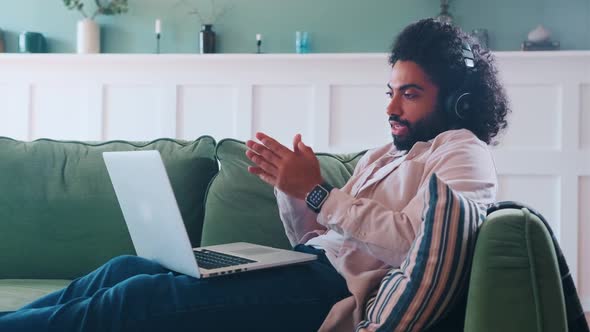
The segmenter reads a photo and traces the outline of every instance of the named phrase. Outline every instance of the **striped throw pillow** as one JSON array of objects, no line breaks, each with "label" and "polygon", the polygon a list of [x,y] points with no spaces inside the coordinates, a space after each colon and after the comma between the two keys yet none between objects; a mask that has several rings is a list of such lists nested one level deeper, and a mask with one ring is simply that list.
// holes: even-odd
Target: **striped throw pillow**
[{"label": "striped throw pillow", "polygon": [[426,205],[421,229],[405,259],[399,268],[392,269],[383,279],[377,292],[366,303],[365,319],[357,327],[356,332],[381,331],[422,331],[430,327],[444,316],[465,289],[468,279],[475,242],[477,228],[485,217],[485,212],[475,203],[455,192],[434,174],[429,181],[429,187],[426,194]]}]

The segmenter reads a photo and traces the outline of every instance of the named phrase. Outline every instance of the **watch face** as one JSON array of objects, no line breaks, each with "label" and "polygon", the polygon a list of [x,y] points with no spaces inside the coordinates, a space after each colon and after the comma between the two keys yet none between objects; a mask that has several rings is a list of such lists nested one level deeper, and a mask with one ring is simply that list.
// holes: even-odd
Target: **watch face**
[{"label": "watch face", "polygon": [[327,190],[321,187],[317,186],[311,191],[307,197],[307,200],[309,204],[315,208],[319,208],[323,202],[326,198],[328,194]]}]

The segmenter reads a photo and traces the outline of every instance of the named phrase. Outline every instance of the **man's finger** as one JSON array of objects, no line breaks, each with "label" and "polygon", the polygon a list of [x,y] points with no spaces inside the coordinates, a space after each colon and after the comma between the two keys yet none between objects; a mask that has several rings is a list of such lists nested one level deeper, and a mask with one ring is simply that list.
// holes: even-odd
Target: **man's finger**
[{"label": "man's finger", "polygon": [[277,185],[276,184],[276,177],[272,176],[272,175],[265,172],[264,171],[264,170],[259,167],[250,166],[249,168],[248,166],[248,172],[252,174],[257,175],[260,179],[269,184],[273,186]]},{"label": "man's finger", "polygon": [[256,153],[251,150],[247,150],[246,152],[246,156],[255,164],[266,172],[272,174],[277,174],[278,170],[276,166],[269,162],[262,156]]},{"label": "man's finger", "polygon": [[299,143],[299,148],[303,157],[309,160],[313,160],[317,161],[318,159],[315,153],[311,147],[306,145],[302,142]]},{"label": "man's finger", "polygon": [[247,141],[246,145],[249,148],[266,159],[266,160],[275,165],[281,160],[281,158],[263,145],[257,143],[253,141]]},{"label": "man's finger", "polygon": [[298,145],[300,141],[301,143],[301,134],[297,134],[294,136],[293,143],[293,150],[294,152],[298,152]]},{"label": "man's finger", "polygon": [[313,154],[313,150],[309,146],[305,145],[301,140],[298,145],[298,149],[303,152],[308,153],[308,154],[311,153]]},{"label": "man's finger", "polygon": [[271,137],[263,133],[259,132],[256,134],[256,138],[265,146],[280,157],[284,157],[292,153],[292,151]]}]

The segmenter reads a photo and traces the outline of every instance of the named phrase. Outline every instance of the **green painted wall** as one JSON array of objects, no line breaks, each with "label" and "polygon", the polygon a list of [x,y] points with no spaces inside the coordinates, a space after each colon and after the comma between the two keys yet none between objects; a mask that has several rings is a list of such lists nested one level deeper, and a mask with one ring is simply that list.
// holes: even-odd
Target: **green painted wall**
[{"label": "green painted wall", "polygon": [[[297,29],[310,31],[313,52],[386,52],[395,35],[407,24],[420,18],[436,15],[439,10],[439,2],[435,0],[215,0],[218,5],[233,4],[232,8],[214,27],[219,39],[218,46],[220,53],[246,53],[255,51],[255,33],[263,34],[264,43],[263,51],[269,53],[291,53],[294,49],[294,33]],[[457,23],[467,30],[479,27],[487,28],[490,32],[491,48],[497,50],[517,50],[529,31],[541,22],[553,32],[554,39],[561,41],[563,49],[590,49],[590,1],[583,0],[451,0],[451,10]],[[189,10],[177,0],[130,0],[130,12],[121,16],[97,18],[102,27],[103,53],[151,53],[155,50],[154,21],[158,16],[163,22],[162,53],[193,53],[198,51],[198,32],[200,24],[196,17],[187,14]],[[57,53],[70,53],[75,51],[75,32],[76,22],[81,16],[76,12],[66,10],[61,0],[25,0],[11,1],[0,1],[0,28],[4,30],[8,52],[17,52],[18,33],[25,30],[43,32],[48,39],[50,51]],[[185,0],[189,3],[208,9],[209,0]],[[90,8],[93,0],[85,0]]]}]

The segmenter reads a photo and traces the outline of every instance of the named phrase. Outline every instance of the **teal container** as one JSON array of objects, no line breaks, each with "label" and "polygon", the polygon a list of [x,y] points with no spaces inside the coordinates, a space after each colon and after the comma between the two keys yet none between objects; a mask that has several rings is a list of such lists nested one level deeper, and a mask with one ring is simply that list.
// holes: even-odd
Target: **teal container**
[{"label": "teal container", "polygon": [[47,53],[47,43],[45,38],[42,33],[36,32],[25,31],[20,34],[19,39],[19,53]]}]

